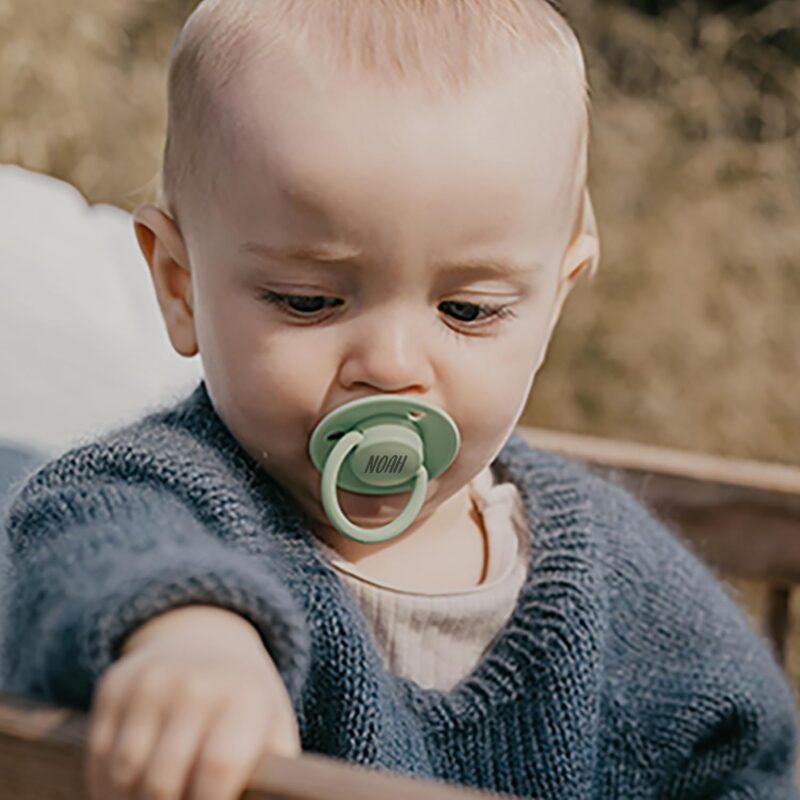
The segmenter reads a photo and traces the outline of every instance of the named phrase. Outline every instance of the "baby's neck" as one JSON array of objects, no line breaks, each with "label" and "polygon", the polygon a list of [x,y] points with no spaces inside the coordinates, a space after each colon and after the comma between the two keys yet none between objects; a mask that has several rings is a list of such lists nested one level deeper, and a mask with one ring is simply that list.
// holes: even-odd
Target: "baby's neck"
[{"label": "baby's neck", "polygon": [[465,485],[461,490],[441,504],[427,519],[420,520],[394,539],[375,544],[361,543],[348,538],[331,527],[316,532],[317,536],[346,560],[358,565],[360,572],[398,589],[436,593],[461,591],[478,585],[484,580],[487,566],[487,539],[480,514],[472,502],[469,487]]}]

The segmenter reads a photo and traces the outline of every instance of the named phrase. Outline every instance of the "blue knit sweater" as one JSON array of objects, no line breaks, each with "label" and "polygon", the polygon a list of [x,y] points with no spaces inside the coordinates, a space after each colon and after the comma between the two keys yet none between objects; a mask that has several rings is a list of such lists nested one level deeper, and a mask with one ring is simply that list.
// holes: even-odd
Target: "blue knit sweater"
[{"label": "blue knit sweater", "polygon": [[185,399],[94,441],[77,446],[34,471],[18,491],[4,521],[14,572],[4,600],[7,617],[3,679],[7,689],[87,712],[98,677],[117,657],[121,641],[151,616],[190,603],[214,604],[242,614],[257,628],[289,691],[298,720],[303,749],[378,768],[547,800],[669,800],[786,800],[798,797],[792,785],[797,720],[792,694],[767,645],[701,561],[632,496],[569,460],[535,449],[513,432],[493,464],[501,479],[517,484],[529,519],[532,548],[528,574],[511,619],[472,673],[449,692],[427,689],[385,670],[358,604],[318,550],[297,506],[240,446],[214,410],[203,382]]}]

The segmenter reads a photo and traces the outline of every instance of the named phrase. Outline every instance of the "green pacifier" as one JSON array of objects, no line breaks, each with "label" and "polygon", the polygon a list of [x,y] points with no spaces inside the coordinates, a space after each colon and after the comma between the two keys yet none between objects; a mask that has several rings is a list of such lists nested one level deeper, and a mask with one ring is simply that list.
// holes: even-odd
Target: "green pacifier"
[{"label": "green pacifier", "polygon": [[[359,542],[376,543],[396,537],[414,521],[425,499],[428,482],[450,466],[460,446],[460,435],[454,420],[443,410],[425,401],[385,394],[361,398],[343,405],[331,412],[318,423],[310,438],[309,453],[314,466],[322,473],[321,494],[324,509],[333,526],[347,537]],[[371,495],[393,494],[413,490],[404,509],[393,521],[377,528],[361,528],[345,517],[338,502],[337,487],[356,493]]]}]

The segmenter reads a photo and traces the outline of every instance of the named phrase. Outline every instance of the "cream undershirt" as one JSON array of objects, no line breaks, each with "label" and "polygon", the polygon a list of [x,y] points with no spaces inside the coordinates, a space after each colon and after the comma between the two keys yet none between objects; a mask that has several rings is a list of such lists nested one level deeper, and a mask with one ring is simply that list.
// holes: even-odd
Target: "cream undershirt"
[{"label": "cream undershirt", "polygon": [[530,549],[528,528],[518,490],[512,482],[497,483],[489,465],[469,483],[470,495],[482,519],[488,538],[488,567],[484,581],[477,586],[458,592],[436,593],[401,590],[366,575],[322,541],[316,540],[323,554],[356,598],[369,624],[386,668],[393,673],[413,680],[422,687],[449,690],[474,670],[482,656],[505,626],[515,607],[518,594],[525,580]]}]

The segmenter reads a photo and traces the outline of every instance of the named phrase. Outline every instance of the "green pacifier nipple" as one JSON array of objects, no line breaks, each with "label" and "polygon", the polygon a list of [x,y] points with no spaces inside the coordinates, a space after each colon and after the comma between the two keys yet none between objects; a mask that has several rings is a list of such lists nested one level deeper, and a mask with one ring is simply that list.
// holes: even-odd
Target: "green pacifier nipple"
[{"label": "green pacifier nipple", "polygon": [[[309,453],[312,461],[321,474],[321,494],[324,510],[336,529],[353,540],[370,543],[386,541],[402,533],[415,519],[425,499],[428,481],[436,477],[451,465],[460,446],[460,435],[455,422],[445,411],[428,402],[394,395],[377,395],[358,399],[337,408],[319,422],[310,438]],[[338,502],[337,487],[356,493],[371,495],[393,494],[412,490],[404,510],[391,522],[378,528],[361,528],[344,516]]]}]

